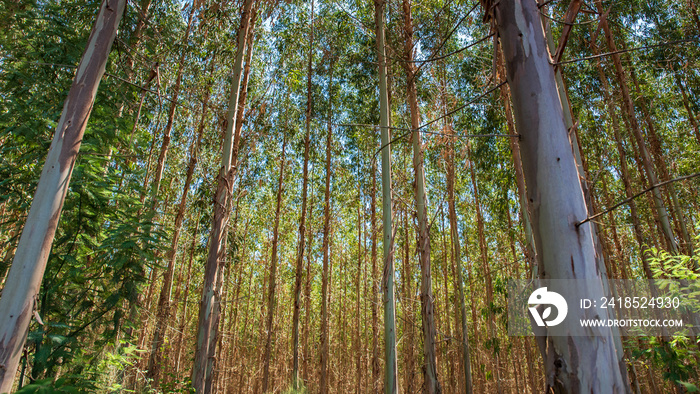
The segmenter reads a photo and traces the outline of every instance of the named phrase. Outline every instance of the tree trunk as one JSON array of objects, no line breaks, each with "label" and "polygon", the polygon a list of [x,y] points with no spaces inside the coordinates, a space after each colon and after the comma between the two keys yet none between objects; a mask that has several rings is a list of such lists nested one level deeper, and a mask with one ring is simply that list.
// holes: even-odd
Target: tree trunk
[{"label": "tree trunk", "polygon": [[403,216],[404,245],[403,250],[403,271],[401,287],[402,301],[404,311],[403,322],[403,335],[406,339],[403,341],[404,363],[404,386],[407,393],[411,393],[415,392],[414,381],[415,368],[414,347],[415,343],[414,332],[414,323],[413,304],[414,286],[412,267],[412,263],[410,258],[411,244],[409,236],[409,229],[408,212],[404,209]]},{"label": "tree trunk", "polygon": [[[199,228],[201,216],[201,211],[197,217],[190,247],[190,251],[188,260],[187,273],[185,277],[185,285],[183,298],[181,303],[183,304],[182,312],[182,316],[180,319],[177,338],[174,345],[175,371],[176,376],[179,378],[180,367],[180,363],[182,356],[182,347],[184,334],[188,313],[187,314],[190,289],[190,285],[193,261],[197,240],[197,235],[199,232]],[[176,300],[180,300],[181,282],[179,282],[176,289],[175,298]]]},{"label": "tree trunk", "polygon": [[322,248],[323,254],[322,295],[321,326],[320,351],[320,394],[326,394],[328,391],[328,369],[329,347],[328,309],[329,277],[330,241],[330,188],[332,149],[332,98],[333,76],[333,60],[331,60],[330,70],[328,124],[326,146],[326,172],[324,202],[324,217],[323,240]]},{"label": "tree trunk", "polygon": [[[186,51],[183,49],[179,59],[175,82],[173,89],[171,100],[171,104],[169,108],[167,122],[163,134],[163,138],[157,163],[153,182],[151,184],[151,215],[154,215],[158,199],[157,197],[160,190],[160,186],[171,139],[171,133],[174,122],[175,112],[179,104],[178,99],[184,71]],[[186,46],[191,30],[195,8],[191,6],[190,11],[187,28],[183,38],[183,45]]]},{"label": "tree trunk", "polygon": [[[613,52],[612,57],[616,75],[622,95],[624,107],[628,115],[631,126],[631,130],[637,145],[648,180],[650,186],[660,183],[659,182],[655,171],[640,128],[635,114],[634,103],[630,94],[626,75],[622,65],[620,56],[617,52],[617,46],[615,45],[613,36],[606,19],[602,5],[601,0],[595,0],[596,7],[601,16],[600,25],[604,32],[609,51]],[[654,204],[661,229],[670,252],[676,255],[678,248],[672,232],[668,214],[664,205],[663,199],[659,187],[652,190]]]},{"label": "tree trunk", "polygon": [[384,388],[385,394],[394,394],[398,393],[397,374],[395,306],[394,283],[394,276],[395,272],[393,254],[394,239],[392,229],[392,210],[391,158],[390,135],[390,112],[387,86],[385,50],[384,15],[386,0],[375,0],[375,19],[379,82],[380,106],[380,121],[382,164],[383,244],[383,257],[384,265],[382,281],[384,312],[385,366],[385,373]]},{"label": "tree trunk", "polygon": [[298,244],[296,260],[295,287],[294,293],[292,345],[293,360],[292,373],[292,383],[295,390],[300,389],[299,380],[299,326],[303,261],[305,245],[306,231],[306,217],[308,186],[308,170],[310,143],[310,128],[312,104],[312,72],[314,29],[313,31],[314,9],[314,1],[312,0],[311,11],[311,21],[309,47],[309,57],[307,71],[307,90],[306,119],[305,123],[306,131],[304,142],[304,153],[303,176],[301,216],[298,233]]},{"label": "tree trunk", "polygon": [[[198,129],[197,135],[190,148],[190,159],[187,168],[186,176],[175,220],[175,228],[172,237],[170,249],[167,256],[168,263],[163,280],[163,284],[159,297],[154,334],[152,342],[146,378],[153,380],[152,387],[157,387],[160,373],[161,349],[165,334],[165,329],[170,318],[172,282],[174,274],[176,255],[190,187],[197,161],[197,156],[205,127],[211,90],[207,88],[202,105],[202,113]],[[211,60],[212,67],[215,61]]]},{"label": "tree trunk", "polygon": [[[586,294],[590,297],[603,296],[604,292],[596,258],[592,229],[587,223],[577,227],[577,223],[587,217],[587,211],[570,143],[565,125],[554,76],[536,2],[532,0],[509,0],[498,3],[494,12],[506,62],[507,78],[512,93],[516,124],[521,134],[520,144],[523,155],[523,167],[532,216],[533,235],[542,269],[539,277],[561,279],[590,278]],[[600,336],[574,337],[546,336],[548,328],[543,328],[540,338],[544,353],[547,389],[556,393],[569,392],[601,392],[618,393],[627,392],[617,360],[611,329],[603,330]],[[573,322],[584,316],[572,316]]]},{"label": "tree trunk", "polygon": [[[485,235],[484,220],[481,208],[478,183],[476,178],[475,165],[471,158],[471,152],[469,142],[467,142],[467,158],[469,162],[469,168],[474,194],[474,207],[476,211],[477,227],[477,232],[481,261],[481,266],[486,287],[486,306],[488,313],[488,331],[489,339],[495,343],[497,339],[495,332],[495,317],[493,311],[493,283],[491,275],[487,244]],[[499,356],[494,345],[493,362],[493,367],[494,377],[496,384],[496,391],[500,394],[503,392],[500,375],[499,360]]]},{"label": "tree trunk", "polygon": [[[454,159],[455,155],[454,142],[452,139],[448,148],[448,154],[446,166],[447,173],[448,213],[450,224],[451,236],[453,248],[453,258],[456,263],[456,276],[455,281],[456,287],[455,292],[459,296],[460,318],[462,336],[461,340],[462,361],[464,372],[466,394],[472,394],[472,378],[471,374],[469,340],[465,298],[462,261],[461,260],[461,249],[457,219],[455,196],[455,178]],[[450,132],[452,132],[451,124],[450,126]]]},{"label": "tree trunk", "polygon": [[220,309],[219,292],[215,285],[219,282],[219,266],[225,255],[223,244],[226,224],[228,220],[228,205],[232,190],[236,167],[237,150],[240,139],[240,131],[234,135],[237,107],[239,101],[240,85],[245,44],[249,33],[249,25],[253,0],[245,0],[241,17],[241,22],[237,38],[237,48],[235,61],[233,69],[233,77],[222,157],[222,165],[218,177],[218,184],[215,196],[214,211],[207,262],[205,266],[204,283],[198,321],[197,339],[194,366],[192,376],[192,384],[198,394],[211,392],[211,382],[216,344]]},{"label": "tree trunk", "polygon": [[[354,345],[356,372],[355,393],[360,394],[361,392],[362,371],[361,360],[362,356],[361,349],[360,326],[362,321],[361,317],[360,302],[360,285],[363,261],[362,246],[362,226],[363,216],[361,210],[362,200],[361,185],[358,181],[357,223],[358,238],[357,251],[357,270],[355,282],[355,335]],[[359,178],[360,174],[358,174],[358,180]]]},{"label": "tree trunk", "polygon": [[[135,28],[130,38],[130,48],[135,51],[140,46],[142,37],[143,31],[149,20],[149,11],[153,0],[141,0],[139,6],[140,10]],[[127,56],[126,63],[126,70],[129,81],[133,80],[134,56]]]},{"label": "tree trunk", "polygon": [[[307,247],[310,251],[307,253],[306,270],[306,275],[304,287],[304,291],[305,303],[304,307],[305,313],[303,330],[302,334],[303,350],[302,367],[304,380],[308,382],[310,374],[308,370],[310,355],[308,344],[308,338],[312,328],[310,323],[311,307],[311,285],[312,281],[311,260],[312,260],[311,251],[313,239],[313,233],[310,227],[307,231]],[[311,194],[311,203],[309,207],[309,221],[312,221],[312,216],[314,204],[313,191]],[[314,177],[312,173],[312,180]]]},{"label": "tree trunk", "polygon": [[[666,181],[672,179],[671,175],[668,168],[659,137],[650,114],[644,97],[635,73],[633,66],[630,66],[630,75],[640,100],[640,106],[647,128],[651,152],[657,168],[660,172],[661,176],[661,181]],[[671,200],[671,204],[673,208],[672,213],[675,213],[674,220],[678,232],[681,236],[682,242],[680,251],[692,255],[693,246],[691,237],[688,232],[683,211],[680,205],[673,182],[663,186]]]},{"label": "tree trunk", "polygon": [[420,260],[421,274],[421,309],[423,340],[424,368],[423,366],[424,382],[423,389],[425,393],[433,394],[442,392],[437,374],[435,339],[436,335],[432,287],[430,248],[430,243],[427,213],[427,198],[425,187],[424,163],[421,136],[419,131],[420,123],[420,117],[415,83],[416,71],[413,61],[414,48],[412,18],[409,0],[403,0],[404,26],[404,46],[406,61],[405,66],[407,77],[407,99],[411,115],[414,177],[414,193],[418,223],[418,252]]},{"label": "tree trunk", "polygon": [[126,4],[126,0],[117,0],[110,3],[105,0],[101,5],[67,97],[37,187],[0,300],[0,315],[2,319],[0,328],[0,392],[9,392],[12,387],[38,294],[74,166],[100,81],[104,73],[111,48]]},{"label": "tree trunk", "polygon": [[377,267],[377,251],[378,241],[377,237],[378,233],[377,225],[376,212],[377,177],[376,163],[373,159],[371,169],[372,185],[370,206],[371,212],[370,220],[371,224],[371,246],[372,282],[372,380],[371,388],[373,393],[379,393],[379,387],[380,368],[379,359],[379,329],[378,308],[380,304],[379,299],[379,287],[376,285],[378,276]]},{"label": "tree trunk", "polygon": [[279,224],[282,196],[284,173],[286,158],[286,147],[287,141],[285,136],[282,148],[282,152],[280,160],[280,169],[276,202],[275,217],[273,231],[271,259],[268,284],[268,294],[267,311],[266,332],[267,336],[265,344],[263,371],[262,392],[267,394],[269,381],[269,373],[272,343],[274,310],[276,295],[276,286],[278,251]]},{"label": "tree trunk", "polygon": [[682,101],[688,115],[688,119],[692,126],[695,132],[695,136],[699,147],[700,145],[700,127],[693,111],[691,107],[689,102],[688,95],[681,79],[677,71],[674,74],[677,86],[678,86],[682,94]]}]

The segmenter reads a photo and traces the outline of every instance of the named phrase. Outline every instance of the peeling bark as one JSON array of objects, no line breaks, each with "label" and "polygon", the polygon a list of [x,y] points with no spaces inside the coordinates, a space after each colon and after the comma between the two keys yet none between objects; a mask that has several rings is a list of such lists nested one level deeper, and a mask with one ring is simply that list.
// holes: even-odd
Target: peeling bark
[{"label": "peeling bark", "polygon": [[414,194],[418,227],[418,252],[420,260],[421,274],[421,310],[423,337],[423,345],[424,363],[423,367],[424,381],[423,389],[425,393],[433,394],[440,393],[441,389],[437,374],[436,346],[435,341],[436,333],[432,285],[430,253],[431,249],[428,224],[423,152],[421,135],[419,131],[420,123],[420,116],[415,82],[416,78],[416,69],[413,61],[414,55],[413,29],[410,1],[403,0],[404,30],[404,54],[407,60],[404,66],[406,70],[407,82],[407,100],[410,110],[411,126],[413,130],[412,137],[414,177]]},{"label": "peeling bark", "polygon": [[12,387],[40,287],[74,166],[100,81],[104,73],[111,48],[126,4],[126,0],[104,1],[101,6],[64,105],[38,184],[25,225],[22,232],[0,301],[0,315],[2,319],[0,326],[0,392],[9,392]]},{"label": "peeling bark", "polygon": [[[494,9],[494,17],[500,36],[506,64],[507,80],[511,89],[516,124],[521,135],[520,145],[529,204],[531,208],[533,235],[542,270],[540,278],[573,279],[589,279],[586,293],[590,298],[605,295],[598,266],[592,227],[587,223],[576,228],[577,222],[587,217],[587,210],[559,99],[554,73],[535,1],[531,0],[510,0],[499,2]],[[547,389],[557,393],[599,392],[614,393],[628,392],[617,359],[611,329],[601,330],[599,335],[583,337],[548,336],[544,327],[540,343],[545,363]],[[574,322],[579,318],[572,315]]]},{"label": "peeling bark", "polygon": [[238,108],[243,60],[249,29],[253,0],[245,0],[243,7],[240,26],[237,38],[237,49],[233,72],[231,92],[227,117],[226,131],[223,146],[222,165],[217,180],[218,185],[215,194],[213,218],[210,239],[208,258],[205,266],[204,281],[199,313],[195,359],[192,377],[192,383],[196,393],[210,393],[212,389],[211,383],[220,312],[220,295],[217,285],[220,281],[220,265],[223,261],[225,256],[224,242],[229,215],[228,206],[232,191],[237,165],[238,145],[240,141],[240,129],[235,126]]}]

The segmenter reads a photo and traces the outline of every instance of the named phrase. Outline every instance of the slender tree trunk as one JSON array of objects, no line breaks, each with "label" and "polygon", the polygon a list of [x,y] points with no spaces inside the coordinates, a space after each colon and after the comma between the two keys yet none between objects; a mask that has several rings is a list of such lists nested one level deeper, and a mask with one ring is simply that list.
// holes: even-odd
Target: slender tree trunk
[{"label": "slender tree trunk", "polygon": [[384,265],[382,281],[384,312],[385,372],[384,388],[385,394],[394,394],[398,393],[397,371],[394,279],[395,270],[393,257],[394,239],[392,229],[392,210],[391,158],[390,135],[390,114],[386,75],[387,69],[385,54],[385,39],[384,22],[385,0],[375,0],[375,14],[376,40],[378,59],[380,106],[380,121],[382,164],[383,244],[383,257]]},{"label": "slender tree trunk", "polygon": [[[449,391],[453,393],[456,392],[455,382],[454,363],[450,354],[450,349],[452,345],[453,333],[452,335],[451,319],[452,313],[450,309],[449,280],[448,275],[451,265],[448,254],[451,256],[450,247],[448,246],[445,228],[445,222],[444,205],[440,204],[441,227],[439,232],[442,234],[443,246],[442,252],[443,256],[441,269],[443,273],[444,309],[444,323],[445,329],[444,336],[445,338],[443,346],[443,357],[445,369],[448,376]],[[437,316],[440,316],[438,311]],[[440,268],[437,269],[439,273]]]},{"label": "slender tree trunk", "polygon": [[101,5],[63,108],[37,187],[13,260],[0,300],[0,367],[0,392],[11,391],[35,305],[72,173],[99,84],[104,73],[111,48],[126,4],[125,0],[108,1],[104,0]]},{"label": "slender tree trunk", "polygon": [[[632,133],[637,144],[644,168],[648,179],[649,185],[654,185],[659,183],[657,176],[655,171],[640,128],[635,113],[634,104],[629,91],[626,74],[622,66],[621,59],[617,51],[612,32],[607,22],[602,5],[600,0],[595,1],[597,9],[601,16],[600,25],[604,31],[607,44],[610,51],[613,52],[612,57],[616,75],[619,84],[623,99],[624,108],[628,115],[630,121]],[[654,188],[652,191],[655,209],[659,220],[659,224],[663,233],[670,252],[677,253],[678,249],[671,227],[668,214],[664,205],[663,199],[659,188]]]},{"label": "slender tree trunk", "polygon": [[186,176],[175,220],[175,227],[167,257],[168,263],[164,277],[158,303],[155,327],[146,377],[153,380],[152,386],[157,388],[160,371],[160,366],[162,353],[161,348],[165,334],[165,329],[170,318],[172,284],[173,280],[177,250],[190,188],[197,160],[198,153],[205,127],[210,96],[209,87],[206,91],[202,106],[202,113],[196,138],[194,139],[190,148],[190,159],[187,167]]},{"label": "slender tree trunk", "polygon": [[[153,181],[151,184],[151,215],[154,215],[158,199],[158,194],[160,190],[160,186],[171,139],[171,133],[174,123],[175,113],[179,104],[178,99],[183,77],[184,71],[186,50],[183,49],[178,62],[178,66],[175,83],[172,89],[171,106],[170,104],[167,122],[163,134],[163,138],[157,163]],[[191,30],[195,8],[193,5],[190,9],[187,28],[182,41],[184,46],[187,44]]]},{"label": "slender tree trunk", "polygon": [[[620,127],[613,103],[612,97],[606,76],[599,59],[596,59],[596,67],[607,107],[608,116],[611,121],[616,147],[620,162],[621,177],[625,191],[626,198],[629,198],[633,196],[630,173],[627,163],[627,154],[622,142],[622,137]],[[653,278],[645,249],[646,243],[643,234],[641,223],[637,210],[637,206],[634,200],[630,200],[629,204],[630,208],[630,214],[633,225],[633,231],[640,248],[640,253],[642,260],[643,269],[648,280]],[[596,44],[591,42],[592,51],[596,53],[598,52]]]},{"label": "slender tree trunk", "polygon": [[674,76],[676,83],[680,90],[682,95],[682,101],[688,115],[688,119],[692,126],[695,132],[695,136],[697,140],[699,147],[700,145],[700,127],[693,111],[690,105],[687,92],[679,75],[676,71]]},{"label": "slender tree trunk", "polygon": [[267,316],[266,327],[267,339],[266,337],[264,356],[262,389],[263,393],[267,393],[269,382],[269,374],[273,332],[273,323],[276,295],[276,283],[278,259],[278,250],[279,224],[282,196],[284,173],[286,158],[286,147],[287,141],[285,136],[280,161],[280,169],[277,194],[274,225],[273,230],[271,259],[268,284]]},{"label": "slender tree trunk", "polygon": [[[142,38],[143,31],[149,19],[149,11],[153,0],[140,0],[137,22],[134,30],[130,38],[131,48],[136,49],[140,46]],[[128,56],[126,60],[126,66],[128,80],[133,80],[134,58],[133,56]]]},{"label": "slender tree trunk", "polygon": [[326,173],[324,199],[324,217],[323,240],[322,248],[323,254],[322,297],[321,324],[320,353],[320,394],[326,394],[328,391],[328,370],[329,348],[328,308],[329,290],[329,275],[330,241],[331,234],[330,223],[330,185],[331,171],[332,149],[332,99],[333,77],[333,60],[331,60],[330,70],[329,91],[329,102],[327,135],[326,146]]},{"label": "slender tree trunk", "polygon": [[[311,353],[308,346],[308,340],[309,334],[312,330],[310,320],[311,312],[311,285],[312,281],[311,260],[312,260],[311,251],[313,239],[313,232],[310,227],[307,230],[307,247],[308,249],[306,265],[306,275],[304,289],[305,304],[304,307],[305,312],[304,323],[302,334],[303,350],[302,367],[304,380],[308,382],[310,374],[308,369],[310,356]],[[309,221],[312,221],[312,216],[314,204],[313,191],[311,194],[311,203],[309,207]],[[314,177],[312,174],[312,180]]]},{"label": "slender tree trunk", "polygon": [[293,356],[292,379],[293,387],[296,391],[300,388],[299,381],[299,326],[303,262],[306,233],[306,217],[308,186],[308,169],[310,145],[310,128],[312,104],[312,72],[313,50],[313,39],[314,1],[312,0],[311,13],[311,19],[309,47],[309,57],[307,71],[307,93],[306,116],[306,132],[304,142],[304,153],[303,176],[301,216],[298,233],[298,244],[296,260],[296,265],[293,315],[292,350]]},{"label": "slender tree trunk", "polygon": [[[478,238],[482,269],[486,286],[486,306],[488,313],[488,331],[489,339],[495,343],[497,339],[495,328],[496,323],[493,311],[493,284],[491,275],[487,244],[485,234],[485,229],[479,194],[479,189],[475,169],[475,165],[471,158],[471,150],[467,141],[467,152],[469,163],[469,167],[474,193],[474,206],[476,211],[477,227],[477,234]],[[499,361],[499,356],[494,345],[493,360],[494,377],[496,385],[496,391],[500,394],[503,392],[501,384]]]},{"label": "slender tree trunk", "polygon": [[[193,233],[188,262],[183,299],[182,298],[183,309],[178,328],[178,335],[174,345],[175,353],[175,374],[179,379],[180,366],[180,362],[182,358],[182,347],[184,334],[188,313],[187,314],[190,289],[190,284],[194,257],[201,216],[201,211],[196,220],[195,229]],[[175,299],[180,301],[180,283],[176,291]]]},{"label": "slender tree trunk", "polygon": [[377,251],[378,241],[377,237],[378,233],[376,214],[376,199],[377,189],[376,180],[377,176],[376,161],[373,161],[371,168],[372,186],[371,193],[371,201],[370,205],[371,213],[370,219],[371,223],[371,246],[372,282],[372,370],[372,382],[371,387],[373,393],[379,393],[379,387],[380,367],[379,360],[379,327],[378,310],[380,302],[379,297],[380,290],[376,284],[378,279],[377,264]]},{"label": "slender tree trunk", "polygon": [[[361,184],[358,183],[357,222],[358,239],[357,252],[357,270],[355,284],[355,333],[354,348],[356,368],[355,394],[360,394],[361,392],[362,371],[361,360],[362,356],[361,349],[360,326],[362,321],[360,307],[360,284],[363,261],[362,246],[362,222],[363,216],[361,212],[362,199]],[[360,175],[358,174],[358,180]]]},{"label": "slender tree trunk", "polygon": [[413,61],[414,55],[413,30],[410,4],[409,0],[403,0],[404,26],[404,46],[406,61],[405,66],[407,77],[407,99],[411,114],[414,178],[414,193],[418,223],[418,252],[420,260],[421,274],[421,311],[423,335],[424,372],[424,392],[431,394],[440,393],[441,389],[437,374],[435,339],[436,334],[432,286],[430,249],[430,242],[427,213],[427,198],[425,187],[424,165],[421,136],[418,129],[420,125],[420,117],[415,83],[416,71]]},{"label": "slender tree trunk", "polygon": [[[452,243],[453,247],[453,258],[456,263],[455,293],[459,296],[460,318],[462,338],[461,344],[462,358],[462,362],[464,370],[465,388],[467,394],[472,394],[472,383],[469,342],[468,326],[465,301],[464,282],[462,273],[463,269],[461,258],[461,248],[457,218],[455,196],[455,177],[454,160],[455,154],[453,139],[448,147],[447,170],[448,215],[449,217]],[[452,129],[450,125],[450,133]]]},{"label": "slender tree trunk", "polygon": [[234,135],[237,106],[239,101],[240,85],[245,44],[249,33],[249,25],[253,0],[245,0],[241,17],[241,22],[237,38],[237,49],[233,72],[233,77],[222,159],[222,165],[218,177],[218,184],[215,196],[214,212],[210,240],[208,259],[205,266],[204,283],[198,321],[197,342],[192,379],[193,386],[198,394],[211,392],[211,382],[216,344],[220,310],[219,291],[215,286],[219,281],[219,266],[224,259],[225,253],[223,247],[228,217],[228,205],[232,190],[235,174],[240,132]]},{"label": "slender tree trunk", "polygon": [[403,300],[404,317],[403,318],[403,334],[406,338],[403,342],[403,348],[405,360],[404,373],[404,386],[407,393],[411,393],[415,392],[414,382],[415,368],[414,347],[415,343],[414,330],[413,297],[415,289],[413,288],[414,284],[412,268],[412,263],[410,258],[411,244],[409,236],[409,229],[408,212],[404,209],[403,216],[404,245],[403,250],[403,271],[401,289]]},{"label": "slender tree trunk", "polygon": [[[659,137],[650,114],[644,97],[635,73],[634,68],[630,65],[630,75],[634,86],[640,99],[640,106],[647,127],[648,137],[651,152],[657,168],[660,172],[662,181],[670,180],[672,178],[668,168]],[[693,251],[692,240],[688,232],[683,212],[678,199],[674,184],[670,183],[664,186],[671,200],[671,204],[673,208],[672,213],[675,213],[674,218],[677,230],[680,234],[682,238],[682,251],[692,255]]]},{"label": "slender tree trunk", "polygon": [[[512,92],[516,124],[521,134],[520,144],[523,155],[523,167],[532,214],[532,228],[538,254],[543,270],[540,277],[562,279],[589,278],[586,295],[593,297],[603,296],[604,292],[596,258],[592,228],[587,224],[576,226],[577,222],[586,218],[587,211],[570,143],[563,120],[555,79],[539,17],[537,5],[534,0],[507,0],[500,3],[493,9],[506,61],[507,79]],[[546,336],[547,327],[540,331],[544,352],[547,389],[556,392],[599,392],[618,393],[627,392],[617,359],[611,330],[603,330],[601,336],[575,337]],[[574,322],[581,316],[572,316]]]}]

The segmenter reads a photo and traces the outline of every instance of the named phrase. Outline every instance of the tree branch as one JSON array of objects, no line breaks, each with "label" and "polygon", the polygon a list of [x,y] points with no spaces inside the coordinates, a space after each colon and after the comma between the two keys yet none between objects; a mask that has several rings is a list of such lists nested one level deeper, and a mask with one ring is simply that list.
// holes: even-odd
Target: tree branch
[{"label": "tree branch", "polygon": [[661,182],[650,187],[624,200],[601,212],[592,216],[588,217],[582,221],[577,223],[576,225],[577,229],[580,225],[593,220],[608,213],[617,208],[648,192],[665,185],[674,182],[689,179],[700,176],[700,172],[696,173]]}]

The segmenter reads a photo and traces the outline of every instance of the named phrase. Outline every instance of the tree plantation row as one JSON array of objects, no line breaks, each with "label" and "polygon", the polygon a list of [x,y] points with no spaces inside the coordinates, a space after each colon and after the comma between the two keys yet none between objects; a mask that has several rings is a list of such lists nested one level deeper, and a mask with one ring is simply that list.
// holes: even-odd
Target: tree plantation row
[{"label": "tree plantation row", "polygon": [[[423,0],[299,0],[83,1],[7,0],[0,5],[0,392],[201,393],[689,393],[699,391],[700,343],[692,331],[654,336],[627,336],[617,327],[599,327],[582,335],[564,335],[529,318],[536,336],[508,335],[515,322],[509,314],[509,280],[587,280],[587,299],[612,298],[609,279],[671,279],[683,282],[689,295],[700,278],[700,261],[694,251],[700,241],[700,71],[700,21],[695,0]],[[573,322],[589,316],[569,305],[569,318],[558,328],[573,333]],[[684,311],[685,321],[700,322],[698,308]],[[572,297],[578,289],[559,290]]]}]

